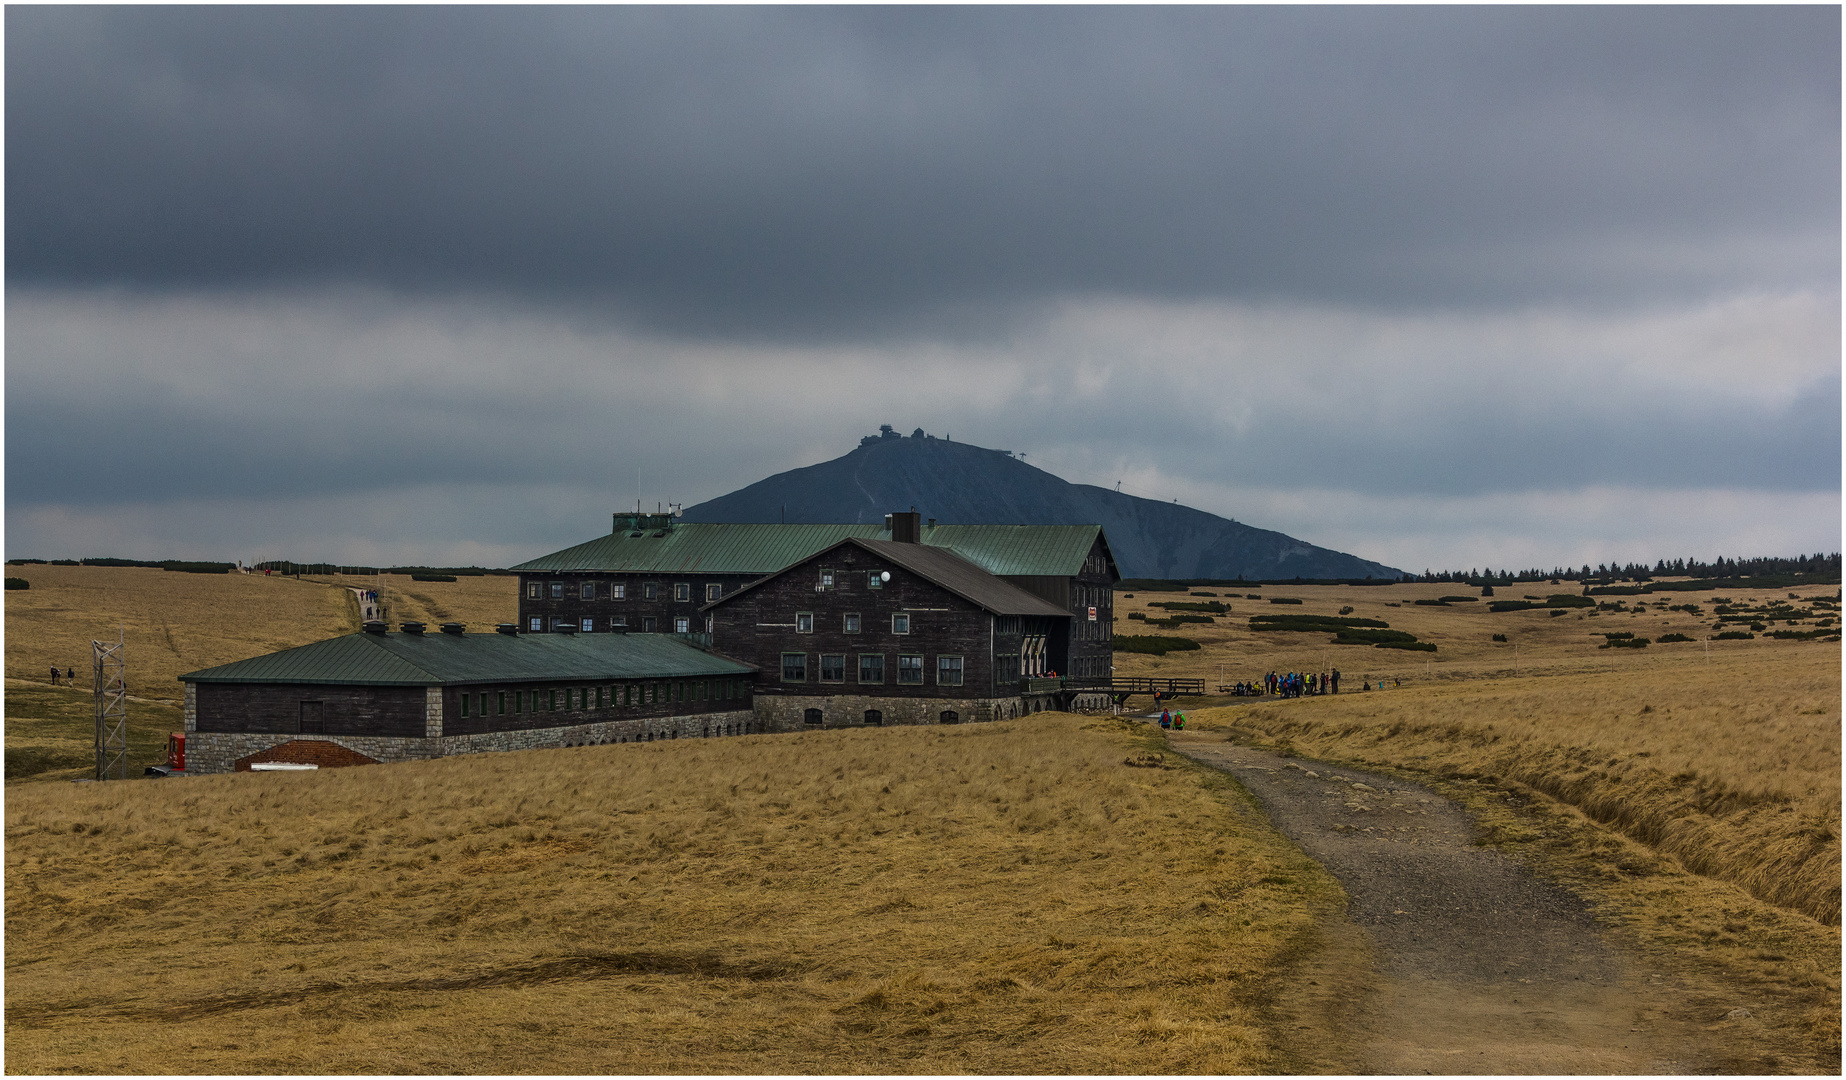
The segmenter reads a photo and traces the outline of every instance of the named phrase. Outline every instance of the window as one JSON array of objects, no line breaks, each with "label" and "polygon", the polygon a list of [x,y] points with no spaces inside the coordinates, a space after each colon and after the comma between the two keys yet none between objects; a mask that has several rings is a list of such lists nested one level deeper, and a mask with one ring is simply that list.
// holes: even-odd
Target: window
[{"label": "window", "polygon": [[819,681],[824,682],[840,683],[844,681],[846,660],[843,654],[832,655],[824,654],[820,656],[819,673]]},{"label": "window", "polygon": [[796,613],[796,633],[811,634],[814,628],[814,618],[813,613]]},{"label": "window", "polygon": [[656,632],[656,618],[651,616],[647,616],[642,618],[642,629],[644,633],[652,633]]},{"label": "window", "polygon": [[596,689],[595,707],[600,710],[605,708],[605,688],[599,685]]},{"label": "window", "polygon": [[900,613],[892,615],[892,634],[910,634],[910,624],[911,620],[909,614]]},{"label": "window", "polygon": [[963,682],[963,656],[938,656],[937,685],[946,686],[961,686]]},{"label": "window", "polygon": [[806,653],[782,653],[782,682],[806,682]]},{"label": "window", "polygon": [[596,587],[594,582],[582,582],[580,588],[580,599],[587,601],[595,599]]},{"label": "window", "polygon": [[484,717],[489,715],[490,700],[488,692],[481,692],[479,696],[478,715]]},{"label": "window", "polygon": [[550,596],[554,599],[561,599],[563,595],[564,585],[562,582],[553,582],[550,586]]},{"label": "window", "polygon": [[826,590],[833,589],[835,584],[834,571],[828,568],[821,568],[819,571],[820,579],[819,584],[821,589]]},{"label": "window", "polygon": [[960,720],[958,713],[952,710],[945,710],[939,714],[939,722],[943,724],[958,724]]},{"label": "window", "polygon": [[527,586],[527,599],[541,599],[541,585],[537,582],[530,582]]},{"label": "window", "polygon": [[580,620],[580,628],[582,632],[593,632],[595,619],[587,617]]},{"label": "window", "polygon": [[496,715],[503,715],[506,713],[507,695],[504,691],[496,692]]},{"label": "window", "polygon": [[904,655],[900,654],[898,658],[898,665],[897,682],[901,685],[920,685],[924,683],[923,672],[923,657],[919,655]]},{"label": "window", "polygon": [[868,589],[881,589],[884,583],[884,579],[880,571],[868,571]]},{"label": "window", "polygon": [[874,685],[881,684],[885,681],[884,670],[884,654],[859,654],[859,675],[858,680],[859,684]]},{"label": "window", "polygon": [[688,583],[676,583],[674,586],[674,602],[690,602],[691,598],[691,585]]},{"label": "window", "polygon": [[525,691],[515,691],[513,697],[513,712],[516,714],[522,713],[524,707],[525,695]]},{"label": "window", "polygon": [[882,714],[880,710],[874,709],[864,711],[864,723],[868,725],[877,726],[882,726]]},{"label": "window", "polygon": [[849,634],[856,634],[860,632],[860,615],[856,613],[843,614],[843,632]]},{"label": "window", "polygon": [[824,721],[822,710],[815,708],[810,708],[805,710],[804,715],[804,723],[808,725],[815,726],[822,725]]},{"label": "window", "polygon": [[707,584],[705,595],[707,601],[715,601],[721,598],[722,590],[722,585],[718,584]]},{"label": "window", "polygon": [[534,616],[529,619],[529,626],[528,628],[530,632],[538,632],[542,631],[542,617]]},{"label": "window", "polygon": [[624,600],[626,597],[626,584],[611,584],[611,600]]},{"label": "window", "polygon": [[460,716],[466,719],[470,714],[470,701],[471,695],[463,692],[460,696]]},{"label": "window", "polygon": [[676,617],[674,621],[675,625],[675,633],[682,634],[690,633],[690,622],[689,617]]},{"label": "window", "polygon": [[645,583],[643,586],[643,600],[652,601],[656,599],[656,583]]},{"label": "window", "polygon": [[557,709],[557,690],[551,690],[547,692],[547,711],[551,711],[555,712]]},{"label": "window", "polygon": [[625,631],[627,626],[626,621],[626,617],[618,615],[610,618],[611,631]]}]

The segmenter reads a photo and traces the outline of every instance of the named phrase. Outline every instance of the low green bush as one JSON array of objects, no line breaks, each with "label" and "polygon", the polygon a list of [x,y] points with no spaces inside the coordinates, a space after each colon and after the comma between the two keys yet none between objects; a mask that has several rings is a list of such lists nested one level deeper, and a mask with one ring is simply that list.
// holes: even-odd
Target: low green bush
[{"label": "low green bush", "polygon": [[1468,603],[1479,602],[1479,598],[1472,596],[1444,596],[1439,598],[1442,603]]},{"label": "low green bush", "polygon": [[48,560],[31,558],[8,559],[5,565],[46,565]]},{"label": "low green bush", "polygon": [[1695,639],[1686,635],[1677,633],[1670,633],[1661,636],[1657,639],[1659,643],[1687,642],[1695,640]]},{"label": "low green bush", "polygon": [[1398,649],[1410,651],[1422,651],[1433,652],[1438,651],[1436,644],[1417,641],[1409,642],[1388,641],[1375,643],[1374,648],[1393,649]]},{"label": "low green bush", "polygon": [[1258,631],[1339,632],[1344,628],[1355,627],[1388,628],[1389,624],[1381,620],[1353,617],[1273,614],[1250,617],[1250,630]]},{"label": "low green bush", "polygon": [[1813,640],[1818,638],[1836,635],[1839,631],[1831,629],[1818,629],[1805,631],[1776,630],[1767,634],[1771,638],[1781,640]]},{"label": "low green bush", "polygon": [[1388,629],[1356,628],[1347,628],[1339,631],[1334,639],[1333,644],[1377,644],[1389,642],[1401,642],[1406,643],[1418,641],[1415,636],[1404,631]]},{"label": "low green bush", "polygon": [[1498,613],[1534,609],[1543,606],[1532,602],[1520,600],[1506,600],[1489,602],[1488,610],[1493,613]]},{"label": "low green bush", "polygon": [[1601,634],[1605,639],[1610,640],[1629,639],[1635,636],[1633,632],[1622,631],[1624,632],[1613,632]]},{"label": "low green bush", "polygon": [[1563,610],[1553,609],[1549,611],[1549,616],[1554,618],[1566,615],[1568,612]]},{"label": "low green bush", "polygon": [[1113,639],[1113,651],[1161,656],[1172,651],[1190,651],[1202,649],[1200,643],[1189,639],[1175,637],[1148,635],[1116,635]]},{"label": "low green bush", "polygon": [[1714,640],[1753,640],[1755,636],[1753,633],[1738,631],[1724,631],[1714,635]]},{"label": "low green bush", "polygon": [[1339,609],[1338,615],[1345,616],[1352,614],[1355,609],[1351,606],[1344,606]]},{"label": "low green bush", "polygon": [[1230,606],[1216,600],[1205,602],[1150,602],[1149,607],[1157,607],[1172,611],[1208,612],[1213,613],[1226,613],[1230,611]]},{"label": "low green bush", "polygon": [[1549,607],[1564,608],[1586,608],[1596,606],[1596,602],[1586,597],[1573,594],[1553,594],[1546,598],[1545,605]]},{"label": "low green bush", "polygon": [[1268,602],[1272,604],[1293,605],[1299,605],[1303,603],[1302,599],[1281,597],[1271,597]]},{"label": "low green bush", "polygon": [[1423,598],[1412,601],[1415,606],[1450,606],[1445,599],[1435,599]]},{"label": "low green bush", "polygon": [[1650,639],[1641,637],[1630,637],[1626,638],[1618,638],[1607,641],[1598,648],[1646,648],[1650,643]]},{"label": "low green bush", "polygon": [[1646,587],[1638,586],[1600,586],[1589,589],[1589,595],[1618,595],[1623,596],[1640,595],[1649,591]]},{"label": "low green bush", "polygon": [[1492,634],[1492,641],[1504,643],[1508,641],[1506,634]]},{"label": "low green bush", "polygon": [[1146,621],[1147,617],[1145,613],[1141,612],[1132,612],[1126,617],[1131,620],[1135,620]]},{"label": "low green bush", "polygon": [[13,577],[6,577],[4,580],[4,586],[5,590],[25,590],[31,588],[28,579]]}]

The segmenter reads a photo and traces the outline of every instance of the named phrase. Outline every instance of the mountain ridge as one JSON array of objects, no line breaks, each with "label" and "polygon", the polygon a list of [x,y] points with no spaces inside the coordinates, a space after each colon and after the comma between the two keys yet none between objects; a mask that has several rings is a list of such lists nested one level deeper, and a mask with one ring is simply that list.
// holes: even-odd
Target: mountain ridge
[{"label": "mountain ridge", "polygon": [[694,522],[878,523],[888,511],[913,508],[946,524],[1102,524],[1124,578],[1399,578],[1401,570],[1175,503],[1164,503],[1091,485],[1074,484],[1026,463],[1009,452],[938,439],[918,431],[907,438],[886,428],[842,457],[773,475],[748,486],[685,509],[683,520]]}]

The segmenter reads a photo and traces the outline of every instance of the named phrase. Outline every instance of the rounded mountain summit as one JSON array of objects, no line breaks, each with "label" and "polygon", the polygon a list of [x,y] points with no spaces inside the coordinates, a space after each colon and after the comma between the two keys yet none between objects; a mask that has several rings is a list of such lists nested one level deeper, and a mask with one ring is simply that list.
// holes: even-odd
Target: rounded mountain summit
[{"label": "rounded mountain summit", "polygon": [[912,508],[945,524],[1101,524],[1124,578],[1228,579],[1347,578],[1399,578],[1401,570],[1184,506],[1136,497],[1090,485],[1073,484],[1019,460],[1012,453],[939,439],[918,430],[906,438],[886,426],[843,457],[776,475],[684,510],[683,521],[697,522],[879,523],[888,512]]}]

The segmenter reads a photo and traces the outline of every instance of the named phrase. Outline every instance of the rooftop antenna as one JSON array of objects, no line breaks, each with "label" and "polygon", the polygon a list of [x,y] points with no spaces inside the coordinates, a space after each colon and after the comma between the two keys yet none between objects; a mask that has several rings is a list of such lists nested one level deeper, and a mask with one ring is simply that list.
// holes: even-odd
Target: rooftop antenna
[{"label": "rooftop antenna", "polygon": [[124,645],[126,627],[118,626],[118,642],[112,644],[93,640],[95,723],[95,779],[99,781],[111,778],[127,779],[126,699]]}]

